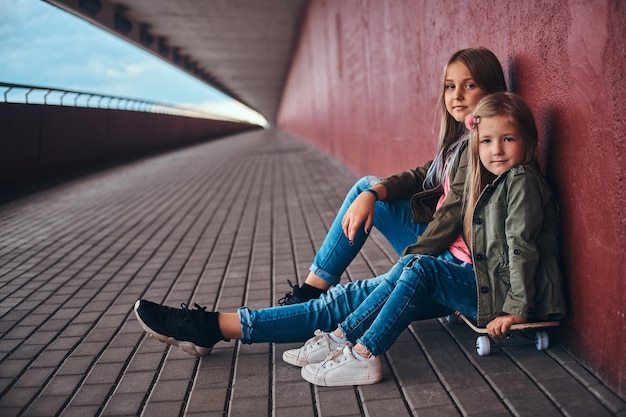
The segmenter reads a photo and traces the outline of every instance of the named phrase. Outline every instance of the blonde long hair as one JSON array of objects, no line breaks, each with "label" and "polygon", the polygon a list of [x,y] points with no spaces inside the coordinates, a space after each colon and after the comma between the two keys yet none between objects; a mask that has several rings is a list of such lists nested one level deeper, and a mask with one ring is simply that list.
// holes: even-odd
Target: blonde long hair
[{"label": "blonde long hair", "polygon": [[463,123],[459,123],[448,113],[445,103],[445,82],[448,66],[453,63],[460,62],[466,66],[478,86],[487,94],[506,91],[507,87],[502,67],[495,54],[488,49],[480,47],[459,50],[451,56],[444,68],[441,84],[441,95],[439,101],[439,105],[441,112],[441,117],[437,152],[429,169],[424,182],[424,189],[439,187],[447,175],[446,168],[446,161],[450,156],[455,157],[461,143],[465,138],[466,131]]},{"label": "blonde long hair", "polygon": [[[515,125],[523,141],[525,153],[522,164],[536,163],[536,152],[538,141],[538,133],[533,113],[525,101],[518,95],[514,93],[495,93],[482,98],[478,103],[472,113],[475,118],[485,118],[497,116],[506,116]],[[479,156],[479,141],[480,121],[469,134],[469,151],[468,174],[465,181],[464,200],[465,213],[464,218],[464,231],[467,244],[471,247],[471,228],[475,206],[483,190],[495,177],[482,165]]]}]

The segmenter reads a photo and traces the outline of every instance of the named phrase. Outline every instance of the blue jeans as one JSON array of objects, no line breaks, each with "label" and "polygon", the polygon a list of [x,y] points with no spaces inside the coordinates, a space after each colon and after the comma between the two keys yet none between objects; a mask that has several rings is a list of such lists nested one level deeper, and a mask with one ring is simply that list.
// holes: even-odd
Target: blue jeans
[{"label": "blue jeans", "polygon": [[[367,176],[358,180],[348,193],[309,269],[313,273],[321,278],[331,286],[338,285],[342,274],[359,252],[369,236],[362,226],[351,244],[343,232],[341,222],[347,210],[359,194],[381,180],[377,177]],[[390,202],[382,201],[376,201],[373,224],[387,239],[398,255],[409,245],[415,243],[417,239],[424,231],[427,225],[412,222],[412,212],[408,199]]]},{"label": "blue jeans", "polygon": [[334,287],[318,298],[305,303],[251,310],[244,306],[238,309],[242,331],[241,342],[247,344],[265,342],[286,343],[307,341],[317,328],[327,332],[333,331],[350,313],[359,307],[376,288],[385,275],[375,278],[362,280]]},{"label": "blue jeans", "polygon": [[243,307],[238,310],[242,329],[242,342],[247,344],[265,342],[285,343],[306,341],[318,329],[329,332],[339,327],[352,343],[360,342],[375,356],[387,350],[411,321],[440,317],[458,310],[469,317],[475,318],[477,306],[475,277],[471,265],[465,265],[447,253],[437,258],[428,256],[408,255],[401,258],[389,272],[378,277],[337,286],[319,298],[306,303],[254,310]]},{"label": "blue jeans", "polygon": [[404,256],[383,279],[360,306],[346,317],[339,325],[345,337],[354,344],[361,343],[374,357],[384,353],[411,322],[444,316],[451,314],[457,310],[475,321],[477,314],[477,293],[476,280],[472,266],[455,258],[448,252],[440,257],[413,255]]}]

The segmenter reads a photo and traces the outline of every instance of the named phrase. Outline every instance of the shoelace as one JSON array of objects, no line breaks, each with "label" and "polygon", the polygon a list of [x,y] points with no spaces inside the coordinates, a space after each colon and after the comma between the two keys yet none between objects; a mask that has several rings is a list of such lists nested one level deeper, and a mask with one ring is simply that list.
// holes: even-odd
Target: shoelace
[{"label": "shoelace", "polygon": [[326,334],[322,331],[318,329],[319,330],[315,330],[314,334],[315,336],[307,342],[305,346],[305,350],[309,350],[315,345],[319,344],[319,342],[323,339],[325,339]]},{"label": "shoelace", "polygon": [[169,310],[173,312],[176,319],[181,324],[185,322],[191,325],[195,328],[196,323],[193,318],[194,314],[201,313],[206,313],[206,306],[201,306],[195,302],[193,306],[195,309],[190,309],[187,303],[181,303],[181,309],[175,309]]},{"label": "shoelace", "polygon": [[199,304],[195,303],[194,302],[194,306],[195,310],[193,310],[189,309],[188,304],[184,303],[181,303],[181,309],[191,312],[196,311],[206,312],[206,306],[200,306]]},{"label": "shoelace", "polygon": [[178,324],[174,323],[173,326],[178,328],[189,341],[199,346],[207,348],[212,348],[218,341],[230,341],[224,337],[220,330],[216,312],[208,311],[206,306],[202,306],[196,303],[193,304],[194,309],[190,309],[187,303],[181,303],[181,309],[172,309],[175,311],[174,320],[178,320]]},{"label": "shoelace", "polygon": [[351,349],[352,349],[352,345],[348,344],[342,349],[338,349],[330,353],[328,357],[321,363],[320,367],[325,368],[333,366],[337,363],[341,362],[348,355],[344,354],[344,349]]},{"label": "shoelace", "polygon": [[287,281],[289,285],[292,290],[291,292],[285,294],[285,296],[279,299],[278,302],[279,305],[284,305],[289,301],[294,299],[295,298],[293,292],[294,285],[292,283],[288,278]]}]

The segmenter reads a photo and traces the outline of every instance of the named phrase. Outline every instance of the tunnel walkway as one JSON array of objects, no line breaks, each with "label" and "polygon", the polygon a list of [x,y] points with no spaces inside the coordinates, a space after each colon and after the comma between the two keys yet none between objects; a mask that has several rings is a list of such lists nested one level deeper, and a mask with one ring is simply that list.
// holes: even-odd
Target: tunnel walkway
[{"label": "tunnel walkway", "polygon": [[[289,290],[287,279],[301,282],[345,193],[355,180],[331,159],[305,142],[278,130],[247,133],[143,159],[84,176],[0,205],[0,415],[5,416],[300,416],[539,416],[626,416],[626,403],[599,382],[558,345],[558,331],[554,346],[545,352],[517,344],[495,349],[489,357],[477,357],[474,346],[475,336],[467,327],[434,320],[412,324],[384,357],[384,380],[377,385],[334,389],[313,387],[301,379],[298,369],[281,361],[282,351],[299,345],[220,343],[210,356],[198,360],[145,336],[131,311],[135,299],[144,298],[173,305],[197,303],[221,311],[233,311],[242,304],[254,308],[272,306]],[[376,231],[360,255],[350,267],[342,281],[364,278],[385,272],[397,257]]]}]

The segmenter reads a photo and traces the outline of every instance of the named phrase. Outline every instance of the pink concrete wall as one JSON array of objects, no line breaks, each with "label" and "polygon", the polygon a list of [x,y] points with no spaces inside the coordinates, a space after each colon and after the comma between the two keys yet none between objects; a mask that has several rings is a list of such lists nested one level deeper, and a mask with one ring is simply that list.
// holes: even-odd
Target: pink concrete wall
[{"label": "pink concrete wall", "polygon": [[463,2],[448,0],[311,0],[282,101],[277,125],[315,143],[359,175],[368,173],[384,176],[422,163],[433,156],[438,125],[436,107],[443,64],[455,50],[473,46],[488,46],[500,59],[511,86],[528,100],[538,120],[541,136],[540,159],[555,188],[562,209],[563,243],[570,313],[561,331],[561,344],[618,393],[626,395],[626,311],[624,241],[626,237],[624,182],[625,133],[626,125],[621,103],[626,96],[626,2],[618,0],[499,1]]},{"label": "pink concrete wall", "polygon": [[184,117],[151,113],[103,109],[9,103],[0,103],[0,192],[15,189],[44,180],[128,158],[140,156],[149,153],[258,128],[258,126],[235,122]]}]

